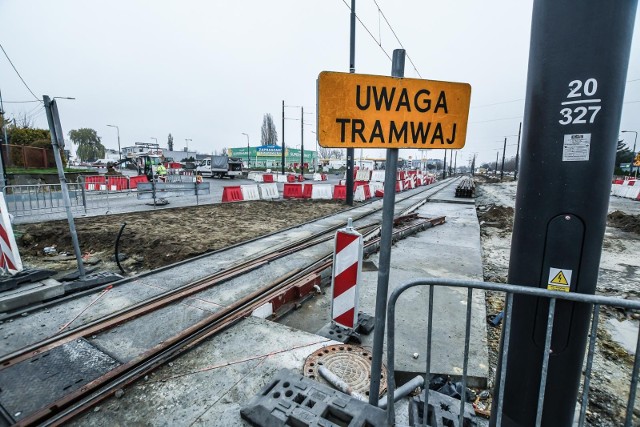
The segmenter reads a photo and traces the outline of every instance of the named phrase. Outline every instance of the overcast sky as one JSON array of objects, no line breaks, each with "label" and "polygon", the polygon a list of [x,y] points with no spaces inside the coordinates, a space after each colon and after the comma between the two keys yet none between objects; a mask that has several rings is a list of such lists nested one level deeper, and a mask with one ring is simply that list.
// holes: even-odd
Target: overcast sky
[{"label": "overcast sky", "polygon": [[[173,134],[176,147],[184,147],[186,137],[190,139],[189,148],[204,152],[245,145],[247,132],[252,146],[259,145],[263,114],[272,114],[281,144],[281,101],[316,113],[316,79],[320,71],[349,71],[349,9],[342,0],[217,1],[69,0],[0,0],[0,42],[34,94],[77,98],[58,102],[64,132],[84,127],[95,128],[107,148],[117,148],[116,130],[105,125],[119,125],[122,147],[157,139],[165,147],[168,134]],[[515,155],[518,127],[523,114],[531,20],[532,0],[474,1],[377,0],[380,7],[422,78],[467,83],[472,85],[471,108],[466,146],[457,157],[465,163],[476,151],[481,161],[491,161],[502,148],[504,137],[508,136],[507,156]],[[357,0],[356,11],[372,35],[358,23],[356,42],[356,73],[390,75],[392,51],[400,46],[373,0]],[[9,103],[34,99],[0,52],[0,87],[9,117],[27,112],[39,127],[47,128],[44,110],[36,103]],[[640,19],[636,20],[621,129],[640,130]],[[285,144],[294,147],[300,144],[300,108],[288,106],[285,125]],[[315,148],[315,115],[305,114],[305,148]],[[419,77],[411,62],[407,59],[405,77]],[[403,150],[400,157],[419,156],[417,150]],[[427,156],[441,158],[442,151],[431,150]],[[363,155],[382,156],[381,149]],[[629,144],[633,144],[633,134],[624,134]]]}]

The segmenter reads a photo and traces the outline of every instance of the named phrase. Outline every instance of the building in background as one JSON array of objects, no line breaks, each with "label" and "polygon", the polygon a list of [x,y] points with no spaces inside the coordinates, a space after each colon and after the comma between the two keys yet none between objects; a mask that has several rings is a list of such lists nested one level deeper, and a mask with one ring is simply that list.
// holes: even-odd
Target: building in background
[{"label": "building in background", "polygon": [[[241,158],[246,167],[248,160],[251,168],[271,168],[276,169],[281,167],[282,159],[282,147],[277,145],[264,145],[266,146],[250,147],[247,154],[247,147],[227,148],[226,152],[229,157]],[[285,150],[285,169],[299,168],[301,160],[301,150],[287,147]],[[317,158],[317,152],[304,149],[304,161],[306,169],[313,168]]]}]

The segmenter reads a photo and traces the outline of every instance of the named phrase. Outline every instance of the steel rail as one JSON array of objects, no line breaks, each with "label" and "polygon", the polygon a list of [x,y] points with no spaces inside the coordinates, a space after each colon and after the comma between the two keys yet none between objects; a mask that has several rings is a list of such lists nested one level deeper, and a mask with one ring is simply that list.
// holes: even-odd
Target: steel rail
[{"label": "steel rail", "polygon": [[[288,274],[242,298],[235,303],[218,312],[211,315],[180,333],[147,351],[142,355],[98,378],[79,389],[19,421],[17,426],[40,425],[61,425],[104,399],[165,363],[199,344],[203,341],[233,325],[239,320],[251,314],[254,310],[302,281],[307,277],[320,273],[332,265],[332,254],[328,254],[308,267]],[[444,223],[444,216],[429,220],[423,219],[416,224],[407,225],[395,231],[395,236],[408,232],[415,232],[417,228]],[[373,247],[379,243],[379,237],[368,242],[366,246]],[[61,409],[61,413],[54,413]]]},{"label": "steel rail", "polygon": [[[337,225],[306,237],[299,239],[272,252],[252,257],[219,272],[160,294],[110,314],[102,318],[19,349],[0,357],[0,371],[56,347],[85,336],[95,334],[163,307],[177,301],[256,269],[274,260],[291,254],[295,252],[332,239],[333,235],[328,234],[343,226]],[[443,182],[430,197],[448,186],[448,182]],[[362,219],[374,213],[368,212],[355,217],[355,220]],[[376,224],[369,224],[379,231],[380,226]],[[422,192],[407,197],[403,200],[422,194]],[[422,200],[416,203],[422,206]]]}]

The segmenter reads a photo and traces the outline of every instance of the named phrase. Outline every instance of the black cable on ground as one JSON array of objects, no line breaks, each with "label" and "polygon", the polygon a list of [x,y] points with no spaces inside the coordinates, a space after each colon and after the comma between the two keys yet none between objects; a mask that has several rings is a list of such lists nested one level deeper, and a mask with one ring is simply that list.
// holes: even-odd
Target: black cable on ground
[{"label": "black cable on ground", "polygon": [[122,224],[115,242],[115,258],[117,265],[122,273],[122,274],[126,274],[126,273],[123,267],[121,266],[119,256],[119,244],[120,238],[126,225],[126,222],[122,223]]}]

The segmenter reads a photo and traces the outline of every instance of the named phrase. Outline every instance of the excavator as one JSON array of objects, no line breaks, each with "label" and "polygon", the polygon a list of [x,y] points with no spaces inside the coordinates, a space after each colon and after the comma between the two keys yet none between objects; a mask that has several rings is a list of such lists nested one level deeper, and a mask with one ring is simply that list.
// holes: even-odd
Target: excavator
[{"label": "excavator", "polygon": [[160,155],[141,154],[134,157],[127,157],[117,161],[107,163],[107,175],[119,175],[121,174],[114,169],[119,165],[127,163],[132,163],[137,169],[139,175],[145,174],[150,182],[153,181],[154,177],[153,169],[163,162]]}]

